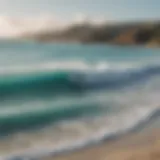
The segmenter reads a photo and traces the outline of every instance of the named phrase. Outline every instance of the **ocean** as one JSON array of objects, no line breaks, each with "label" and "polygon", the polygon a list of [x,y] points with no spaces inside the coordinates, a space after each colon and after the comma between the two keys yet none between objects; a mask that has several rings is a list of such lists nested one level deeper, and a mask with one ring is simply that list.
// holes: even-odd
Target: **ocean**
[{"label": "ocean", "polygon": [[25,160],[38,159],[43,156],[56,154],[72,150],[99,143],[105,140],[130,132],[147,124],[155,117],[159,117],[160,107],[160,49],[131,46],[118,46],[102,45],[62,44],[42,43],[23,41],[1,40],[0,43],[0,159],[5,160],[16,160],[14,159]]}]

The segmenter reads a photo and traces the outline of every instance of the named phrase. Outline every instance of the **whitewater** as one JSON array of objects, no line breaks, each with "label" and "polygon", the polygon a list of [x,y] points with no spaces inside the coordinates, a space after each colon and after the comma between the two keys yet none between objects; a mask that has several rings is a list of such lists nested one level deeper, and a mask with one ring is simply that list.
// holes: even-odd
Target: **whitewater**
[{"label": "whitewater", "polygon": [[0,159],[5,160],[18,159],[38,159],[45,156],[54,155],[95,144],[100,143],[105,140],[113,138],[148,126],[154,121],[160,122],[160,106],[159,108],[160,100],[160,60],[159,49],[151,49],[139,47],[126,47],[98,45],[62,44],[47,44],[23,41],[1,40],[0,43],[0,133]]}]

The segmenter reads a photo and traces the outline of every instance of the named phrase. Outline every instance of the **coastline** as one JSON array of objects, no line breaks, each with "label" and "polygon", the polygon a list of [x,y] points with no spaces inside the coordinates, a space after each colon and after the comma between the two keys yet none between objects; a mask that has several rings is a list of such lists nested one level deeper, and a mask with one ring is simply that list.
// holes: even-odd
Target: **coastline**
[{"label": "coastline", "polygon": [[111,142],[105,142],[105,143],[88,148],[73,152],[67,154],[61,155],[55,157],[51,157],[40,159],[43,160],[93,160],[159,160],[160,158],[160,128],[156,128],[158,129],[154,129],[151,131],[146,130],[134,134],[126,135],[120,138],[121,139],[114,140]]},{"label": "coastline", "polygon": [[48,31],[43,31],[36,33],[33,32],[23,33],[18,37],[16,38],[23,39],[34,40],[39,42],[54,43],[70,43],[91,44],[96,44],[98,43],[103,44],[125,46],[137,46],[156,47],[160,47],[160,38],[159,40],[160,34],[160,24],[159,20],[153,22],[149,21],[136,22],[112,24],[113,25],[104,24],[97,26],[93,24],[88,24],[86,23],[78,25],[74,24],[62,30],[56,31],[52,30]]},{"label": "coastline", "polygon": [[[49,155],[40,159],[41,160],[87,160],[89,159],[94,160],[159,160],[160,158],[160,154],[158,155],[159,159],[147,159],[147,157],[151,157],[153,155],[151,154],[156,154],[160,153],[160,134],[159,119],[160,111],[158,110],[146,121],[141,123],[134,128],[130,130],[130,131],[120,135],[111,137],[112,138],[105,139],[99,143],[90,145],[82,148],[58,153],[60,154],[53,154],[53,156]],[[145,159],[140,158],[139,156],[145,156]],[[132,155],[134,158],[132,159]]]},{"label": "coastline", "polygon": [[126,44],[128,43],[124,44],[116,43],[100,42],[89,42],[73,41],[69,41],[63,40],[65,41],[61,40],[62,41],[55,40],[47,41],[31,39],[23,38],[15,38],[13,39],[9,39],[10,41],[17,42],[32,42],[42,44],[66,44],[64,45],[69,44],[73,44],[85,46],[86,45],[99,45],[106,46],[121,47],[136,47],[141,48],[156,49],[160,49],[160,44],[151,44],[153,43],[145,44]]},{"label": "coastline", "polygon": [[[24,153],[22,148],[22,150],[21,154],[18,150],[17,154],[18,153],[17,155],[15,150],[15,154],[11,154],[7,156],[0,157],[0,159],[4,160],[20,158],[25,158],[40,160],[82,160],[80,159],[89,160],[87,159],[99,160],[99,159],[99,157],[103,157],[100,160],[102,160],[106,157],[111,156],[110,160],[112,160],[113,155],[118,155],[122,152],[124,154],[133,152],[133,148],[137,153],[137,148],[141,148],[139,149],[142,150],[144,149],[140,146],[149,148],[150,145],[150,150],[152,150],[152,146],[151,145],[157,141],[158,140],[160,140],[160,129],[159,125],[160,121],[160,108],[155,107],[157,108],[156,109],[152,108],[154,109],[143,119],[137,124],[132,127],[125,132],[120,133],[116,135],[115,134],[108,136],[110,137],[105,137],[95,143],[90,143],[84,146],[79,146],[72,148],[67,148],[57,151],[50,149],[48,150],[44,148],[41,150],[34,150],[36,151],[31,150],[27,153],[28,152]],[[1,143],[0,148],[5,151],[9,151],[10,147],[13,149],[15,148],[13,144],[11,142],[11,145]],[[158,149],[160,149],[160,143],[158,143]],[[122,160],[120,159],[119,159],[113,158],[113,160]],[[32,138],[36,138],[31,136],[29,142]],[[25,144],[24,142],[24,147],[28,147]],[[131,160],[129,159],[121,159],[124,160]],[[142,159],[135,159],[138,160],[144,160]]]},{"label": "coastline", "polygon": [[32,43],[36,43],[41,45],[42,44],[50,44],[48,45],[56,44],[60,44],[71,45],[69,44],[80,45],[84,46],[87,45],[100,45],[105,46],[122,47],[134,47],[139,48],[156,49],[160,49],[160,44],[158,43],[139,44],[130,44],[126,43],[122,44],[121,43],[105,42],[84,42],[76,40],[72,41],[74,40],[40,40],[32,38],[18,37],[14,37],[12,38],[0,39],[0,41],[6,42],[19,43],[27,42]]}]

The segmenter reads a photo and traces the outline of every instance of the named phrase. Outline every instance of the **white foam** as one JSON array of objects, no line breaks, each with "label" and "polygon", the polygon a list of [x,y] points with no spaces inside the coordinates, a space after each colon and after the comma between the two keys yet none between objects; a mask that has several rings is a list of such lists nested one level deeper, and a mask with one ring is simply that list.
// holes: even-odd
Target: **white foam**
[{"label": "white foam", "polygon": [[126,71],[130,69],[137,69],[144,66],[143,65],[143,64],[130,63],[120,63],[118,64],[110,62],[98,62],[94,64],[88,62],[86,61],[76,60],[74,61],[53,61],[40,63],[20,65],[5,66],[0,67],[0,75],[11,74],[29,73],[39,72],[54,71],[60,71],[58,70],[67,71],[91,71],[89,72],[95,71],[99,72],[114,71]]},{"label": "white foam", "polygon": [[[64,138],[64,135],[60,133],[59,134],[61,137],[61,141],[57,141],[57,143],[55,138],[48,137],[48,140],[43,140],[42,138],[42,141],[38,143],[33,143],[31,148],[29,149],[20,149],[12,154],[11,154],[7,156],[1,156],[1,159],[6,160],[12,157],[19,156],[17,157],[22,157],[22,159],[26,157],[33,158],[38,158],[43,157],[49,155],[53,155],[60,152],[65,151],[69,151],[73,149],[77,149],[86,146],[87,144],[98,143],[102,140],[103,140],[109,136],[112,136],[124,133],[128,131],[133,128],[140,123],[144,122],[151,117],[157,108],[146,108],[141,107],[141,108],[129,110],[127,112],[120,115],[116,115],[108,117],[102,117],[98,119],[93,120],[92,123],[83,120],[79,122],[59,124],[60,130],[64,133],[66,138]],[[73,137],[67,137],[67,134],[72,134],[66,130],[71,127],[73,131],[72,136]],[[77,132],[79,132],[79,135],[73,135]],[[124,125],[119,125],[119,124],[123,124]],[[54,133],[51,135],[54,136]],[[91,124],[93,128],[90,126]],[[49,132],[53,132],[52,130]]]}]

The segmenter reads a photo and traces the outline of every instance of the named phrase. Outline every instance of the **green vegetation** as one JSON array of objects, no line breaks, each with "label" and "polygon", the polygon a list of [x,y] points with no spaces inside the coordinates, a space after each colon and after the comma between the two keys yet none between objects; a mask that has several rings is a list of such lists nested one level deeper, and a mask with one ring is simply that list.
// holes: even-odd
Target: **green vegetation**
[{"label": "green vegetation", "polygon": [[95,26],[90,24],[76,25],[75,25],[64,30],[55,32],[56,31],[50,31],[41,33],[33,34],[27,34],[22,37],[26,38],[33,39],[40,41],[47,41],[66,42],[70,42],[91,43],[107,43],[123,45],[145,45],[156,46],[160,46],[160,23],[159,21],[157,22],[153,22],[135,23],[121,24],[107,25]]}]

